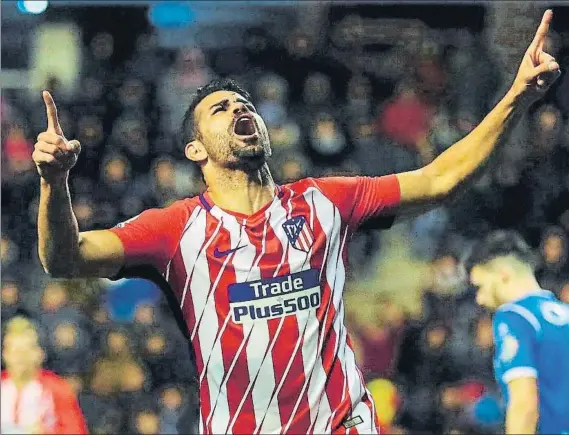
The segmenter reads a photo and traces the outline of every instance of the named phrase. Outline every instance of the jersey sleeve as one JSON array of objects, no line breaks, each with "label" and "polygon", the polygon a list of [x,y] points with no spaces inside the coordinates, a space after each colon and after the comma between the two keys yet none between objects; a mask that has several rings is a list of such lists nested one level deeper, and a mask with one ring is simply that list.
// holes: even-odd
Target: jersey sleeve
[{"label": "jersey sleeve", "polygon": [[401,195],[399,182],[395,174],[378,177],[365,177],[361,176],[351,177],[332,177],[316,179],[315,182],[320,189],[334,204],[339,210],[343,220],[355,228],[365,223],[382,228],[389,228],[395,216],[395,210],[400,201]]},{"label": "jersey sleeve", "polygon": [[125,268],[136,266],[152,266],[163,274],[169,261],[177,248],[189,212],[183,201],[179,201],[164,209],[149,209],[134,217],[119,224],[110,230],[119,237],[123,245],[125,258]]},{"label": "jersey sleeve", "polygon": [[537,377],[536,353],[537,337],[537,333],[535,328],[521,313],[510,311],[498,311],[495,316],[494,321],[495,350],[496,356],[502,368],[502,381],[506,384],[515,379],[525,377]]}]

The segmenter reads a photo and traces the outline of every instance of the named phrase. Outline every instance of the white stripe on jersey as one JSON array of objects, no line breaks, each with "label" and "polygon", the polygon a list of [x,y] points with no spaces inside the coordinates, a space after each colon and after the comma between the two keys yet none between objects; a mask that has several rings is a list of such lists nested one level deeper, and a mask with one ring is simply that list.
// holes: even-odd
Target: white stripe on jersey
[{"label": "white stripe on jersey", "polygon": [[[188,288],[189,290],[191,276],[195,268],[195,262],[202,244],[204,243],[206,233],[205,229],[206,211],[199,207],[196,207],[193,212],[184,230],[183,236],[180,242],[180,248],[184,264],[191,264],[192,266],[191,270],[187,272],[187,277],[181,299],[181,303],[180,307],[183,308]],[[188,243],[188,239],[192,239],[197,236],[195,243]],[[196,227],[190,229],[194,223],[196,223]]]},{"label": "white stripe on jersey", "polygon": [[[190,216],[183,229],[182,234],[184,234],[188,231],[199,215],[202,211],[205,212],[202,208],[196,206],[193,210]],[[183,293],[181,299],[181,303],[180,307],[182,308],[184,304],[185,296],[188,289],[189,280],[186,280],[184,287]],[[172,262],[171,258],[167,265],[165,275],[165,280],[169,282],[170,270]]]}]

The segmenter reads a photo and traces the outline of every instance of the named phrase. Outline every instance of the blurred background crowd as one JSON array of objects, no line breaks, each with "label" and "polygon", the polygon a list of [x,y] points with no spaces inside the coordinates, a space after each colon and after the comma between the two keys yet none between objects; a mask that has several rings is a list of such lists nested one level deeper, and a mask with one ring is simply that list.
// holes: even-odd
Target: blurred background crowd
[{"label": "blurred background crowd", "polygon": [[[418,6],[341,3],[250,2],[238,11],[256,18],[220,21],[195,35],[157,6],[51,6],[42,14],[23,20],[2,1],[2,174],[1,306],[2,323],[20,312],[41,323],[48,357],[45,366],[66,378],[75,390],[92,433],[176,433],[179,418],[192,418],[197,403],[188,346],[159,288],[146,280],[49,280],[37,259],[36,231],[39,179],[31,158],[35,137],[47,127],[40,89],[52,91],[66,137],[80,140],[83,151],[70,179],[73,204],[81,230],[111,227],[149,207],[163,207],[180,198],[191,196],[205,188],[195,168],[185,159],[177,131],[192,92],[213,78],[231,76],[252,92],[257,109],[269,128],[274,154],[270,164],[277,183],[286,183],[306,176],[351,175],[380,175],[413,169],[429,162],[476,126],[506,89],[511,72],[530,39],[519,36],[533,32],[538,19],[529,19],[529,28],[505,37],[499,27],[516,14],[537,17],[544,6],[523,10],[523,6],[431,5]],[[375,400],[384,430],[401,433],[493,433],[500,427],[504,411],[492,377],[492,331],[490,314],[477,307],[459,263],[473,241],[494,228],[515,228],[532,244],[541,260],[538,272],[541,285],[569,303],[568,233],[569,221],[569,80],[564,75],[541,102],[532,107],[496,160],[470,190],[450,204],[384,232],[363,229],[353,238],[350,248],[351,275],[346,292],[347,319],[361,369]],[[557,7],[548,47],[565,71],[569,66],[568,7]],[[199,25],[199,14],[174,3],[178,20],[186,11],[192,26]],[[32,54],[43,69],[34,75],[14,74],[34,67],[27,63]],[[66,48],[75,34],[76,54]]]}]

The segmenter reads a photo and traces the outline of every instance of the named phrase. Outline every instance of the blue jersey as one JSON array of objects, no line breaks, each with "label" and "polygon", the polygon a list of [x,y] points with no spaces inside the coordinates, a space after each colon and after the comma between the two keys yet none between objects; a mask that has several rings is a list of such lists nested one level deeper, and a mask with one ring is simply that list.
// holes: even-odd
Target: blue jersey
[{"label": "blue jersey", "polygon": [[509,401],[507,383],[520,377],[535,377],[538,382],[540,408],[539,412],[538,433],[561,434],[569,434],[569,305],[562,303],[549,291],[542,290],[532,293],[521,299],[501,306],[494,316],[493,327],[495,342],[494,370],[506,403]]}]

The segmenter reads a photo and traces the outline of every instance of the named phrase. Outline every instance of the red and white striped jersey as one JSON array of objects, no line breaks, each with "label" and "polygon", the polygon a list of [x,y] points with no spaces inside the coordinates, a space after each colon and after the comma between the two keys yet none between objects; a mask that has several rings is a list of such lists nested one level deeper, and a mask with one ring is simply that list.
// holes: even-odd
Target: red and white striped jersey
[{"label": "red and white striped jersey", "polygon": [[88,430],[77,399],[74,393],[66,381],[59,377],[55,373],[45,370],[40,370],[37,377],[18,389],[7,371],[3,370],[1,374],[1,430],[3,434],[15,433],[32,433],[33,429],[35,433],[64,434],[87,434]]},{"label": "red and white striped jersey", "polygon": [[352,233],[365,220],[392,212],[400,198],[400,189],[396,176],[380,177],[335,177],[304,180],[278,187],[274,199],[253,215],[247,216],[223,210],[214,204],[207,192],[197,197],[179,201],[164,209],[151,209],[111,230],[123,241],[126,267],[145,264],[154,266],[169,283],[179,302],[195,352],[200,385],[200,432],[209,434],[242,433],[293,433],[297,434],[354,433],[378,433],[378,425],[373,402],[355,362],[354,354],[344,323],[343,295],[347,263],[347,243]]}]

